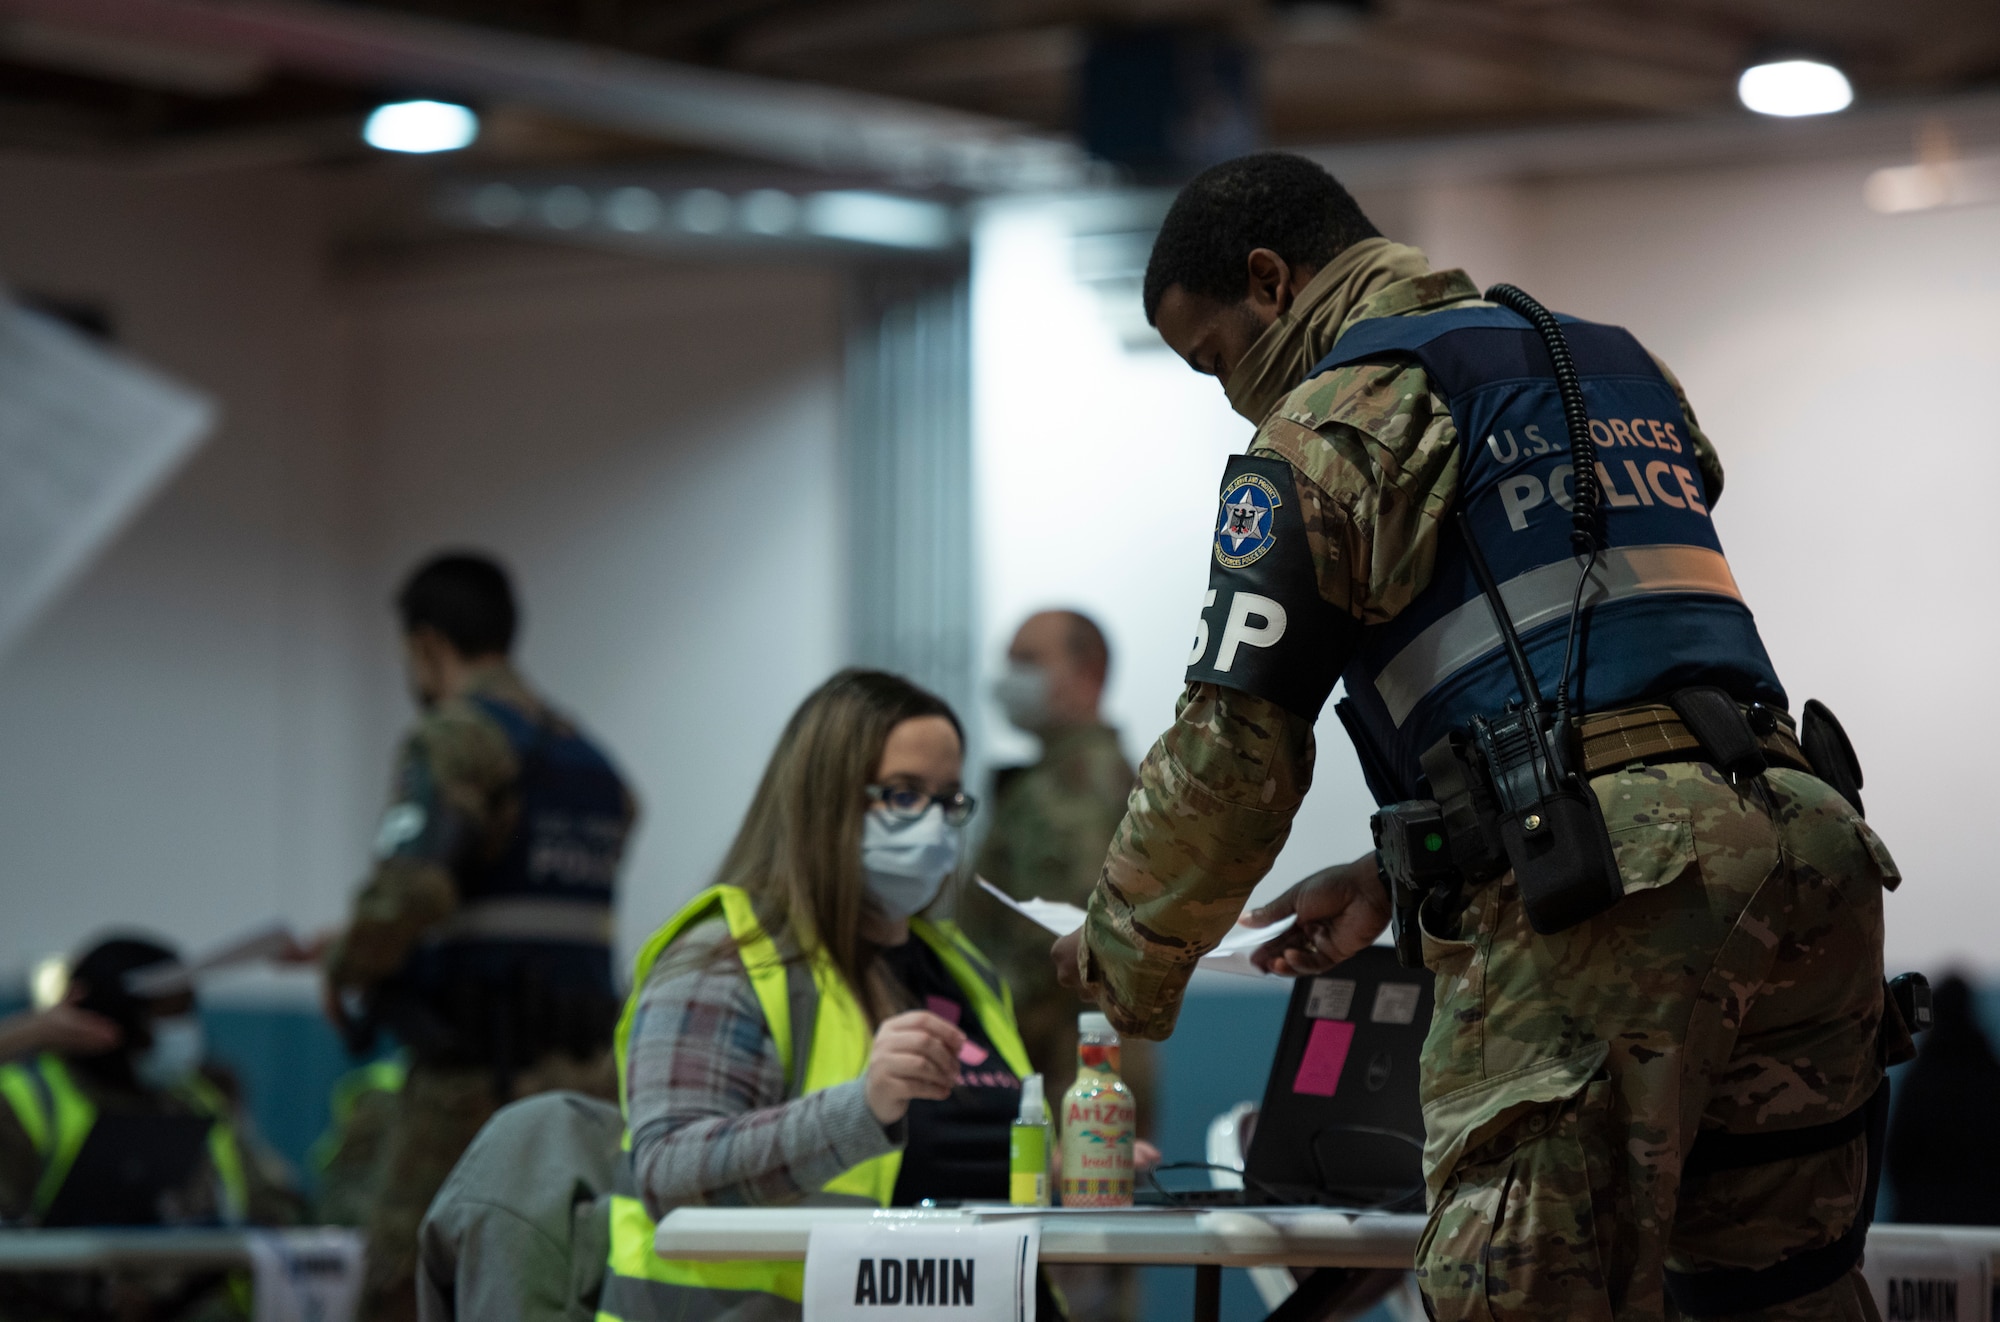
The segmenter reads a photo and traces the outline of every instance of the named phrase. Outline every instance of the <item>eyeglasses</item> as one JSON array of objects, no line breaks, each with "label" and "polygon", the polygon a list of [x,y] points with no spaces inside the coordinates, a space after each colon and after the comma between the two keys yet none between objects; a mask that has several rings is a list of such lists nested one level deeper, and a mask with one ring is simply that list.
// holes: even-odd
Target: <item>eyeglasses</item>
[{"label": "eyeglasses", "polygon": [[960,789],[944,795],[934,795],[914,786],[870,784],[863,789],[871,802],[880,807],[890,816],[902,821],[914,821],[921,817],[934,802],[941,807],[946,822],[954,826],[963,825],[977,808],[977,799]]}]

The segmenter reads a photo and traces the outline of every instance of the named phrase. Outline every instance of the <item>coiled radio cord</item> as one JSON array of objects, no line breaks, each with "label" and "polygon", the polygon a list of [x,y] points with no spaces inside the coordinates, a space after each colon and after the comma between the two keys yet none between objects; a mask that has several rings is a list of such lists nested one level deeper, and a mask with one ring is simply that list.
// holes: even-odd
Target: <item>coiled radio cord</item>
[{"label": "coiled radio cord", "polygon": [[1601,550],[1600,524],[1601,491],[1594,445],[1581,384],[1561,326],[1554,314],[1520,288],[1503,282],[1488,289],[1484,296],[1488,301],[1510,309],[1528,321],[1543,342],[1549,355],[1570,439],[1572,470],[1572,525],[1570,536],[1574,556],[1583,561],[1572,602],[1562,668],[1554,699],[1557,745],[1567,751],[1569,716],[1569,688],[1581,614],[1581,600]]}]

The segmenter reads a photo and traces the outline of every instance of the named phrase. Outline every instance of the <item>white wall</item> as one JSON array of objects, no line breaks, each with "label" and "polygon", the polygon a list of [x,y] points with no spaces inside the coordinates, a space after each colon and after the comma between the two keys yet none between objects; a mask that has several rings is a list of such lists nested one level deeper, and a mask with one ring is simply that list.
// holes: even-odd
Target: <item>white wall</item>
[{"label": "white wall", "polygon": [[[1094,205],[1026,200],[987,208],[976,232],[973,272],[974,450],[981,626],[977,653],[986,692],[1016,626],[1031,611],[1056,605],[1082,608],[1104,626],[1114,654],[1106,711],[1135,762],[1171,721],[1206,584],[1217,491],[1228,456],[1246,449],[1253,429],[1231,411],[1214,380],[1196,375],[1165,349],[1128,350],[1094,289],[1077,280],[1072,233],[1102,223]],[[1331,719],[1321,729],[1322,748],[1315,783],[1267,889],[1368,848],[1366,792],[1344,734]],[[990,699],[980,710],[998,761],[1026,759],[1033,745],[1005,724]]]},{"label": "white wall", "polygon": [[408,720],[388,599],[413,558],[447,541],[489,545],[513,562],[526,600],[525,669],[604,738],[646,803],[622,909],[628,946],[702,882],[724,846],[784,715],[844,654],[837,426],[840,352],[836,277],[799,268],[682,268],[526,248],[358,277],[336,261],[321,219],[335,209],[312,177],[276,172],[174,179],[0,157],[0,281],[108,303],[127,347],[220,398],[220,432],[0,665],[0,978],[111,923],[148,927],[195,948],[276,916],[308,929],[337,920],[364,869],[398,731]]},{"label": "white wall", "polygon": [[[1986,399],[2000,374],[2000,211],[1990,207],[1882,218],[1862,206],[1862,179],[1885,160],[1859,157],[1808,164],[1661,171],[1530,182],[1378,181],[1361,199],[1395,234],[1427,245],[1439,266],[1464,263],[1481,286],[1512,279],[1559,308],[1628,325],[1677,369],[1729,472],[1718,528],[1794,704],[1818,696],[1841,714],[1866,766],[1868,812],[1910,878],[1888,907],[1891,964],[1933,968],[1953,958],[2000,970],[1992,924],[2000,916],[1982,831],[1991,814],[1983,758],[1997,725],[1987,697],[2000,642],[1988,567],[2000,549],[2000,524],[1986,511],[2000,474],[2000,420]],[[1125,352],[1072,272],[1065,208],[1024,204],[994,210],[980,230],[975,269],[975,442],[980,484],[984,662],[991,668],[1025,610],[1074,600],[1102,614],[1120,654],[1110,707],[1136,756],[1169,720],[1206,570],[1207,535],[1222,458],[1246,445],[1251,429],[1228,410],[1218,389],[1162,351]],[[1364,847],[1368,801],[1337,723],[1322,723],[1319,778],[1268,888]]]},{"label": "white wall", "polygon": [[339,443],[337,364],[316,187],[301,175],[160,179],[12,156],[0,160],[0,279],[25,289],[104,302],[127,348],[218,396],[224,420],[216,436],[0,666],[0,971],[64,950],[107,923],[138,924],[195,943],[285,911],[304,921],[327,918],[352,866],[339,847],[366,823],[352,720],[360,665],[343,557],[349,513],[346,462]]},{"label": "white wall", "polygon": [[[806,268],[666,268],[587,260],[516,261],[494,272],[393,282],[364,290],[354,302],[352,347],[357,429],[366,457],[366,575],[382,601],[412,561],[442,544],[490,546],[516,567],[526,615],[519,657],[528,676],[602,739],[641,795],[645,816],[625,873],[620,929],[629,950],[708,879],[737,824],[776,736],[795,704],[838,665],[845,651],[838,418],[840,369],[838,277]],[[375,690],[392,720],[375,722],[386,773],[390,728],[408,714],[400,689],[385,671]],[[375,649],[386,656],[395,643],[387,611],[370,621]]]}]

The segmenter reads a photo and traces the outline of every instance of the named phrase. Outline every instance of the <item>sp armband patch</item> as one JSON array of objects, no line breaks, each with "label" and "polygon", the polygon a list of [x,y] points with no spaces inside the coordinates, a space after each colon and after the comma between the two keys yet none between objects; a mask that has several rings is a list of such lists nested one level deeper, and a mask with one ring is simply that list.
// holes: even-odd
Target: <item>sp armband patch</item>
[{"label": "sp armband patch", "polygon": [[1310,721],[1316,719],[1357,640],[1359,623],[1326,603],[1320,595],[1291,467],[1280,459],[1238,455],[1230,460],[1220,491],[1210,577],[1186,674],[1188,682],[1205,682],[1264,698]]}]

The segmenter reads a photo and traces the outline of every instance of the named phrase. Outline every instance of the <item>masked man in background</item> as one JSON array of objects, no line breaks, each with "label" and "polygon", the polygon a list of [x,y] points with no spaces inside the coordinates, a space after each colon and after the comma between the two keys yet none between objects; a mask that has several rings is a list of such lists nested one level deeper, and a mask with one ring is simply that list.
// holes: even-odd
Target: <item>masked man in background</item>
[{"label": "masked man in background", "polygon": [[[1124,815],[1134,776],[1115,729],[1103,722],[1100,708],[1111,656],[1102,631],[1088,616],[1070,609],[1033,614],[1021,625],[1008,650],[1008,667],[994,689],[1008,722],[1039,740],[1042,754],[1032,765],[1002,769],[996,774],[992,825],[978,856],[978,873],[1020,900],[1038,897],[1083,906],[1088,900],[1113,834]],[[1058,985],[1049,972],[1046,934],[979,891],[967,903],[973,929],[1014,990],[1016,1015],[1029,1058],[1045,1076],[1050,1098],[1061,1097],[1075,1077],[1077,1034],[1077,999]],[[1138,1316],[1137,1272],[1135,1268],[1076,1265],[1050,1269],[1076,1317],[1133,1318]],[[1138,1102],[1139,1134],[1150,1139],[1161,1100],[1153,1044],[1128,1040],[1120,1067]]]},{"label": "masked man in background", "polygon": [[[74,962],[63,1009],[90,1031],[69,1031],[39,1053],[0,1067],[0,1224],[15,1226],[228,1226],[289,1224],[297,1219],[300,1203],[281,1161],[250,1133],[216,1074],[205,1072],[205,1041],[191,982],[173,949],[149,940],[123,936],[99,942]],[[0,1316],[11,1322],[110,1316],[155,1321],[243,1316],[243,1288],[220,1273],[0,1274]]]},{"label": "masked man in background", "polygon": [[368,1263],[362,1313],[373,1322],[414,1317],[417,1232],[429,1203],[472,1138],[500,1104],[534,1093],[564,1088],[613,1097],[612,1032],[621,1003],[612,972],[614,882],[637,807],[605,755],[529,689],[509,663],[518,614],[505,570],[484,555],[451,554],[435,558],[413,573],[397,598],[410,683],[423,714],[401,749],[393,796],[376,841],[376,868],[356,899],[352,921],[326,952],[329,1013],[356,1047],[365,1047],[377,1026],[391,1030],[410,1054],[381,1146],[382,1183],[366,1223]]}]

